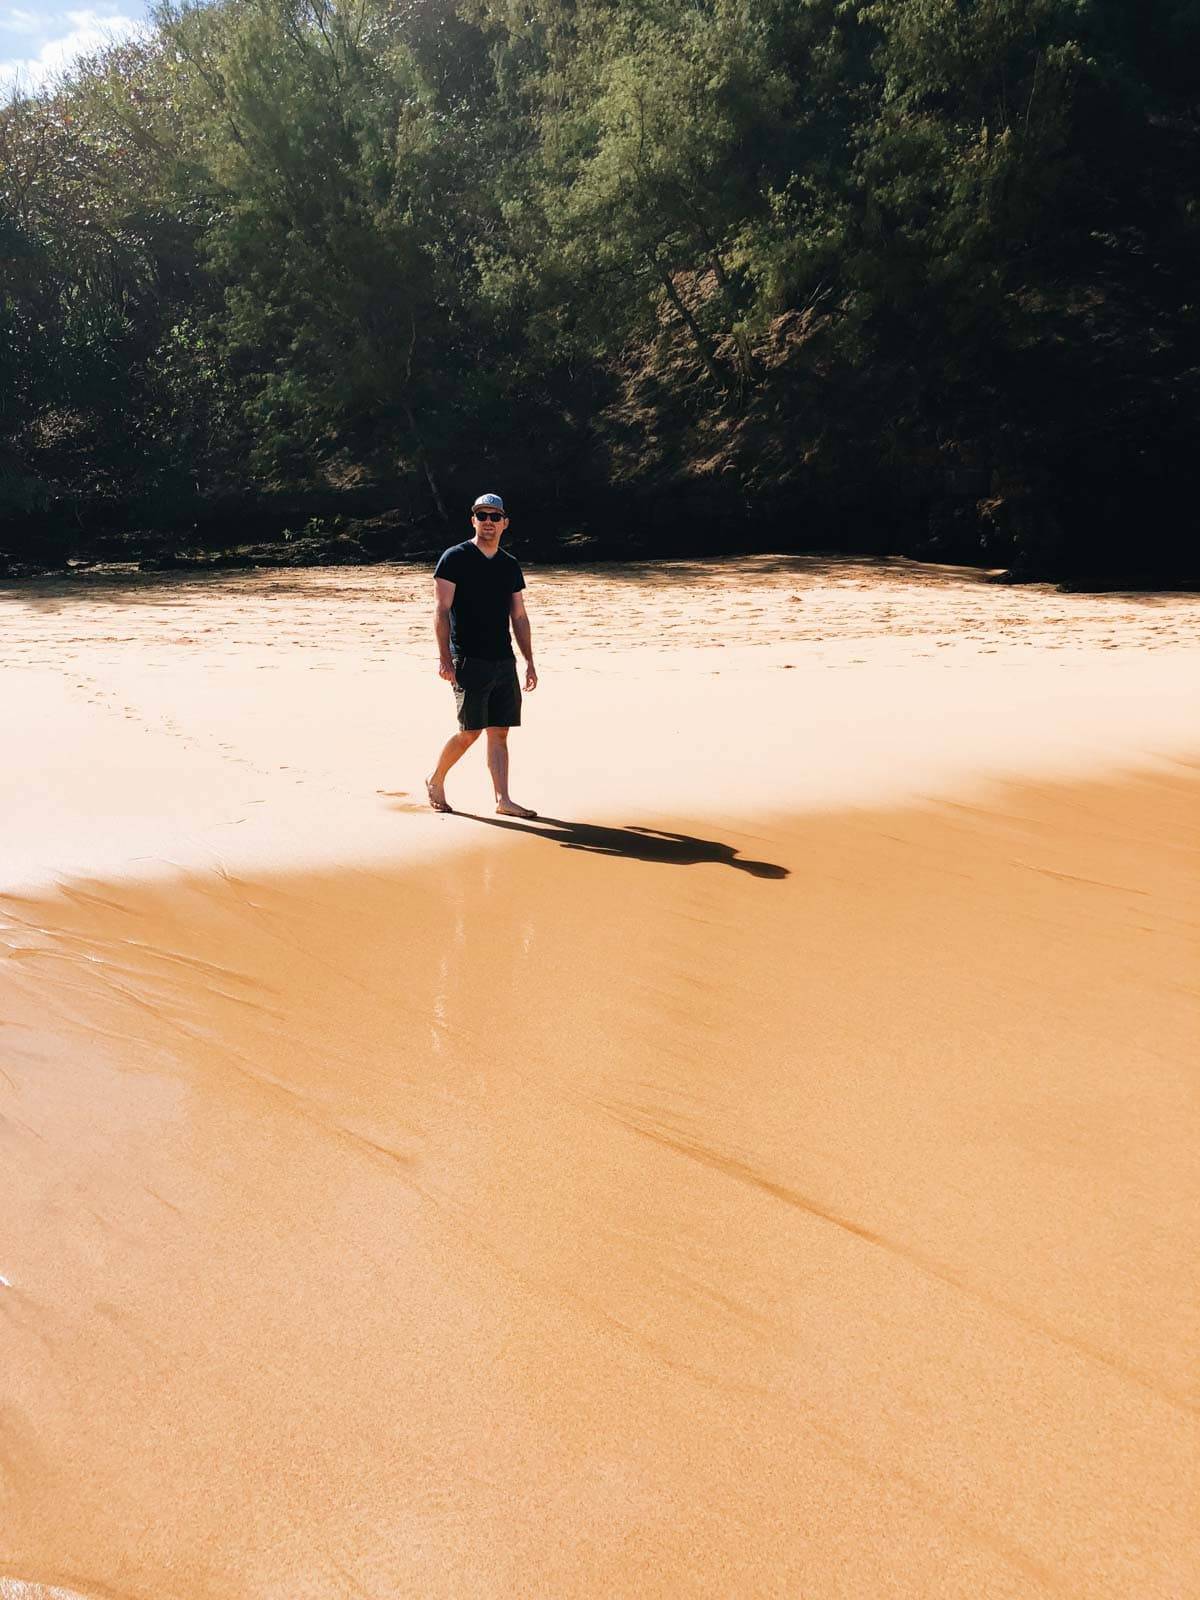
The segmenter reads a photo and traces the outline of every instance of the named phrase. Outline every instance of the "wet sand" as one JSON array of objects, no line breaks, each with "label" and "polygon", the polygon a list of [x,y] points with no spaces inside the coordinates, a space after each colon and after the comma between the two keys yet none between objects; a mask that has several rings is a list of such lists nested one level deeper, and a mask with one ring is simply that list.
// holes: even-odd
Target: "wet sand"
[{"label": "wet sand", "polygon": [[[1190,1114],[1197,1023],[1200,778],[1191,713],[1200,620],[1188,601],[1082,600],[991,591],[962,576],[745,563],[727,567],[715,606],[690,572],[666,573],[645,627],[645,579],[549,573],[531,587],[546,682],[529,704],[513,790],[552,810],[530,827],[492,818],[478,769],[454,775],[464,815],[435,819],[415,804],[422,752],[446,720],[411,607],[364,573],[331,613],[328,574],[277,595],[234,584],[80,607],[51,593],[8,613],[9,738],[40,739],[41,802],[9,779],[0,907],[0,1134],[8,1180],[0,1207],[0,1596],[31,1600],[46,1585],[93,1597],[392,1596],[1182,1596],[1195,1586],[1194,1143]],[[316,655],[273,667],[285,613]],[[786,584],[821,621],[783,638]],[[363,643],[392,604],[397,651]],[[757,603],[768,642],[737,620]]]}]

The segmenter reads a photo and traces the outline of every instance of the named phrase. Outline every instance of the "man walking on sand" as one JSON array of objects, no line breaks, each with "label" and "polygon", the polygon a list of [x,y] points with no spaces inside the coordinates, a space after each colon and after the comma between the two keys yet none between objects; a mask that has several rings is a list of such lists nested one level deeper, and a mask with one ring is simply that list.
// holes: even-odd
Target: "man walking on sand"
[{"label": "man walking on sand", "polygon": [[426,786],[430,805],[439,812],[451,812],[444,790],[447,773],[486,730],[487,760],[495,791],[496,810],[500,815],[531,818],[537,813],[513,801],[509,793],[508,729],[520,725],[521,693],[511,642],[510,625],[526,663],[525,690],[534,691],[538,681],[533,659],[530,626],[522,594],[526,584],[519,563],[499,546],[509,521],[500,495],[480,494],[472,508],[473,538],[444,551],[435,569],[436,604],[435,629],[439,652],[439,676],[454,686],[460,731],[448,741]]}]

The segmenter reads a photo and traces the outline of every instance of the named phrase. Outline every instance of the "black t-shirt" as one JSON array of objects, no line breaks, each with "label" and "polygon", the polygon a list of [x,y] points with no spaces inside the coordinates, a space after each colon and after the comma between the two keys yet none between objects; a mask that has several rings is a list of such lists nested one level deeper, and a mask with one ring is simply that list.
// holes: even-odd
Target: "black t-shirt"
[{"label": "black t-shirt", "polygon": [[509,618],[512,595],[526,587],[520,564],[505,551],[499,550],[491,557],[485,556],[472,539],[445,550],[436,566],[434,575],[457,585],[450,613],[451,656],[501,660],[512,655]]}]

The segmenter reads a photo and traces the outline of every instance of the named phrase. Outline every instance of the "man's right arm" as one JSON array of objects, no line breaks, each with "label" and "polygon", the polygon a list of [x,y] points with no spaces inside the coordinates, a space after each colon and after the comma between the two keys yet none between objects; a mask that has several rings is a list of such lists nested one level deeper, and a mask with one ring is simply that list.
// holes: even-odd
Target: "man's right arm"
[{"label": "man's right arm", "polygon": [[450,613],[456,589],[456,583],[443,578],[435,578],[436,599],[435,630],[439,654],[439,676],[458,687],[450,648]]}]

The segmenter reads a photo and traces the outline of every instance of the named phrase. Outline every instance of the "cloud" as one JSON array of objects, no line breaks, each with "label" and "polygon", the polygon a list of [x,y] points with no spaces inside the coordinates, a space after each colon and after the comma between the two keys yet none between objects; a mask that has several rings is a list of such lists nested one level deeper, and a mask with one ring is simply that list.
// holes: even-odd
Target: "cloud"
[{"label": "cloud", "polygon": [[[6,96],[14,90],[35,91],[79,59],[92,54],[106,45],[130,39],[146,32],[146,24],[139,19],[120,13],[87,8],[70,10],[49,20],[49,26],[65,23],[67,31],[44,40],[36,54],[25,58],[0,61],[0,95]],[[24,9],[16,8],[0,14],[4,28],[23,33],[43,32],[48,25]],[[35,24],[34,28],[27,26],[31,18]]]},{"label": "cloud", "polygon": [[39,34],[45,30],[45,20],[35,12],[19,7],[10,7],[0,12],[0,31],[21,35]]}]

